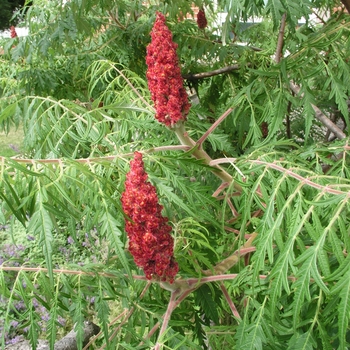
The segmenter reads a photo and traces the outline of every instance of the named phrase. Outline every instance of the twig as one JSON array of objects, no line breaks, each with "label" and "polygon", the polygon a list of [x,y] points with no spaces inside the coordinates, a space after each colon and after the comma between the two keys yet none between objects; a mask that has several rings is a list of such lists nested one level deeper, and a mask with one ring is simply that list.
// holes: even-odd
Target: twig
[{"label": "twig", "polygon": [[117,17],[113,15],[111,11],[110,10],[108,11],[107,12],[112,19],[116,24],[118,27],[124,30],[126,30],[126,27],[119,21]]},{"label": "twig", "polygon": [[[183,79],[192,80],[201,79],[214,76],[217,75],[230,72],[236,70],[238,70],[242,67],[238,64],[234,64],[234,65],[227,66],[216,70],[206,72],[191,74],[186,74],[182,75]],[[248,64],[249,67],[252,64]]]},{"label": "twig", "polygon": [[284,13],[281,19],[280,29],[279,32],[277,44],[276,49],[275,58],[275,62],[278,63],[280,62],[282,55],[282,51],[284,40],[284,35],[286,23],[286,13]]},{"label": "twig", "polygon": [[[4,162],[7,160],[14,161],[17,163],[31,164],[35,163],[48,164],[55,164],[67,162],[76,162],[81,164],[90,163],[95,163],[105,161],[113,161],[122,155],[111,155],[113,156],[105,156],[88,158],[72,159],[57,158],[49,159],[33,159],[17,158],[13,157],[9,158],[0,156],[0,161]],[[186,151],[190,151],[191,147],[184,145],[171,145],[165,146],[154,147],[147,150],[140,151],[140,152],[147,153],[167,151],[175,151],[179,150]],[[122,157],[133,157],[134,153],[131,152],[123,154]]]},{"label": "twig", "polygon": [[287,138],[290,139],[292,138],[291,128],[291,124],[290,117],[292,104],[290,100],[288,103],[287,109],[286,122],[286,130]]},{"label": "twig", "polygon": [[126,82],[136,94],[144,104],[148,106],[153,112],[155,112],[155,108],[146,101],[146,100],[134,86],[130,81],[119,69],[114,66],[114,69],[123,77]]},{"label": "twig", "polygon": [[225,273],[234,266],[238,262],[241,257],[249,253],[254,252],[256,248],[252,245],[253,242],[256,237],[256,233],[251,235],[251,236],[247,241],[241,248],[237,250],[231,255],[213,267],[213,269],[203,271],[204,274],[208,276],[219,275],[221,275]]},{"label": "twig", "polygon": [[[160,322],[157,322],[152,328],[149,332],[146,337],[146,339],[150,339],[152,336],[156,331],[159,327],[160,326]],[[144,342],[142,342],[138,345],[140,346],[144,344]]]},{"label": "twig", "polygon": [[[336,137],[341,140],[342,139],[346,138],[346,134],[335,124],[328,118],[326,117],[318,107],[312,104],[311,103],[311,106],[314,110],[316,119],[317,119],[325,126],[330,130],[331,130]],[[291,89],[296,95],[300,93],[300,87],[295,84],[291,82],[290,83],[290,87]]]},{"label": "twig", "polygon": [[157,342],[155,346],[155,350],[159,350],[160,348],[160,341],[162,337],[166,331],[167,328],[170,320],[171,315],[176,306],[175,307],[176,298],[178,294],[178,292],[177,291],[173,291],[172,290],[171,295],[166,312],[163,317],[162,328],[161,326],[160,332],[158,337]]},{"label": "twig", "polygon": [[228,187],[229,187],[230,184],[226,182],[227,183],[224,183],[220,184],[220,185],[215,191],[212,196],[215,198],[218,198],[219,194],[225,189]]},{"label": "twig", "polygon": [[[315,117],[324,125],[337,136],[338,139],[342,139],[346,137],[345,133],[334,123],[322,113],[320,109],[316,105],[310,104],[315,113]],[[280,62],[282,55],[282,51],[284,39],[284,34],[286,22],[286,13],[284,13],[281,19],[281,23],[279,33],[275,57],[275,62],[278,63]],[[297,96],[300,92],[300,87],[290,81],[290,88]]]},{"label": "twig", "polygon": [[221,115],[201,137],[196,143],[196,145],[200,148],[201,148],[203,143],[212,132],[220,125],[233,110],[233,108],[229,108],[228,110]]},{"label": "twig", "polygon": [[235,208],[230,199],[231,198],[226,198],[226,200],[231,210],[233,217],[238,217],[239,215],[238,211]]},{"label": "twig", "polygon": [[[100,332],[90,339],[90,341],[86,344],[82,350],[87,350],[91,344],[93,344],[103,333],[101,330]],[[125,310],[111,321],[108,325],[109,327],[115,323],[118,320],[122,317],[127,313],[127,309],[125,309]]]},{"label": "twig", "polygon": [[326,22],[314,9],[312,9],[312,13],[317,17],[320,22],[322,22],[323,25],[327,24],[326,23]]},{"label": "twig", "polygon": [[220,287],[231,310],[235,318],[241,319],[241,317],[230,296],[229,295],[227,290],[222,281],[220,284]]},{"label": "twig", "polygon": [[[183,123],[179,122],[175,126],[173,130],[178,138],[182,145],[185,145],[191,147],[192,155],[196,158],[203,161],[205,164],[209,165],[212,159],[203,149],[199,149],[196,143],[188,134],[184,127]],[[212,173],[218,177],[225,183],[230,183],[233,181],[233,177],[222,168],[218,165],[214,165],[213,168]],[[243,188],[239,184],[235,183],[234,184],[235,189],[241,192]]]},{"label": "twig", "polygon": [[[120,275],[112,274],[114,273],[100,272],[90,272],[78,270],[58,269],[53,269],[52,272],[56,274],[78,275],[91,276],[100,276],[110,278],[120,278]],[[11,266],[5,266],[4,263],[0,266],[0,271],[29,272],[39,272],[48,273],[49,270],[47,268],[37,267],[16,266],[18,267]],[[132,279],[139,280],[148,281],[146,277],[144,276],[136,275],[132,275]],[[129,276],[128,275],[124,275],[124,277],[128,278]]]},{"label": "twig", "polygon": [[337,195],[345,195],[349,197],[350,197],[350,191],[346,192],[339,190],[333,189],[330,185],[324,186],[320,184],[314,182],[309,179],[302,176],[296,173],[289,169],[286,169],[274,163],[269,163],[264,161],[256,160],[249,160],[249,162],[253,162],[252,163],[264,165],[268,167],[276,170],[287,175],[296,179],[301,182],[301,183],[322,191],[326,193]]},{"label": "twig", "polygon": [[209,165],[213,166],[216,165],[226,163],[232,163],[237,161],[237,158],[228,157],[226,158],[218,158],[214,160],[211,161]]}]

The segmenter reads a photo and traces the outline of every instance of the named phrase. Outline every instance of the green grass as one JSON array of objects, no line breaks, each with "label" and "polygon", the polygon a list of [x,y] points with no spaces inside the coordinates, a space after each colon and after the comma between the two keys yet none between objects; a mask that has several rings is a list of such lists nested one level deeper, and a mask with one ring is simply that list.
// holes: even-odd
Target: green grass
[{"label": "green grass", "polygon": [[24,134],[23,136],[23,130],[20,126],[18,129],[11,129],[11,131],[7,134],[3,132],[0,132],[0,156],[10,157],[15,156],[21,153],[22,149],[23,141]]}]

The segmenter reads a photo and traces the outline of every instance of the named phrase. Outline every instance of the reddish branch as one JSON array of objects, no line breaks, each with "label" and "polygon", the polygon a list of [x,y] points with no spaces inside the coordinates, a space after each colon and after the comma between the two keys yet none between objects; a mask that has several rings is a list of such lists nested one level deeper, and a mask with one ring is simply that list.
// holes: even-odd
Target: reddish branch
[{"label": "reddish branch", "polygon": [[274,169],[278,171],[296,179],[301,183],[307,185],[323,192],[326,193],[337,195],[345,195],[350,198],[350,191],[347,192],[339,190],[332,188],[332,185],[323,186],[323,185],[316,183],[312,181],[308,178],[302,176],[294,172],[290,169],[286,169],[281,166],[274,163],[271,163],[259,160],[250,160],[249,162],[257,164],[265,165],[266,167]]},{"label": "reddish branch", "polygon": [[228,303],[231,310],[235,318],[236,317],[237,319],[241,319],[241,317],[231,298],[224,284],[221,281],[220,286],[220,287],[227,302]]}]

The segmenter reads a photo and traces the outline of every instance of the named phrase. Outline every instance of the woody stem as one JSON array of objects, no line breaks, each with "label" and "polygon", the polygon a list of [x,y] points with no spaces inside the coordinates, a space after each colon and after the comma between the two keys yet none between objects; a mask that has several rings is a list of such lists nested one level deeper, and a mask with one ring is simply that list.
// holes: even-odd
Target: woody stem
[{"label": "woody stem", "polygon": [[[212,159],[202,148],[198,148],[198,146],[194,140],[190,137],[184,127],[183,123],[179,122],[173,129],[175,133],[182,145],[185,145],[191,147],[192,153],[193,156],[198,159],[203,160],[205,164],[210,165]],[[233,181],[233,177],[225,170],[221,167],[216,164],[212,166],[213,170],[212,169],[213,174],[220,178],[224,182],[230,183]],[[235,189],[240,192],[242,191],[242,187],[234,182]]]}]

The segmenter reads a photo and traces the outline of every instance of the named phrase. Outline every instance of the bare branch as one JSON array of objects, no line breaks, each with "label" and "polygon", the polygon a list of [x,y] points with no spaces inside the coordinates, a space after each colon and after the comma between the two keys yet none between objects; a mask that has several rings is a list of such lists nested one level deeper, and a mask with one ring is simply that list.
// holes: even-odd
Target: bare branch
[{"label": "bare branch", "polygon": [[[312,107],[315,112],[315,118],[317,119],[333,133],[338,139],[342,139],[346,138],[346,134],[335,124],[326,116],[324,115],[320,109],[316,106],[312,104],[311,105]],[[290,83],[290,87],[291,89],[296,95],[300,93],[300,87],[295,84],[291,82]]]},{"label": "bare branch", "polygon": [[284,40],[284,35],[286,23],[286,13],[284,13],[281,19],[280,29],[279,32],[276,50],[275,57],[275,62],[278,63],[280,62],[282,55],[282,51]]},{"label": "bare branch", "polygon": [[[217,75],[230,72],[233,71],[238,70],[242,67],[238,64],[234,64],[234,65],[227,66],[216,70],[206,72],[191,74],[185,74],[181,76],[185,79],[192,80],[193,80],[206,78]],[[248,64],[249,67],[252,64]]]}]

